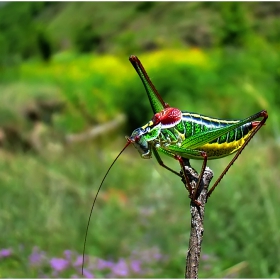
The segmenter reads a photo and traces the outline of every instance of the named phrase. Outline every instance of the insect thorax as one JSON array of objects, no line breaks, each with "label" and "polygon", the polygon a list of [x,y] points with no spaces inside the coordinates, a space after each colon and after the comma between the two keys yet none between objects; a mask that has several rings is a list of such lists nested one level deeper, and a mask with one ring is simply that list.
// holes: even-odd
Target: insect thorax
[{"label": "insect thorax", "polygon": [[153,141],[153,145],[156,147],[160,147],[164,148],[167,147],[172,144],[172,145],[176,145],[181,146],[181,144],[185,138],[185,127],[182,120],[178,123],[180,124],[175,125],[174,127],[161,129],[159,136],[155,139]]}]

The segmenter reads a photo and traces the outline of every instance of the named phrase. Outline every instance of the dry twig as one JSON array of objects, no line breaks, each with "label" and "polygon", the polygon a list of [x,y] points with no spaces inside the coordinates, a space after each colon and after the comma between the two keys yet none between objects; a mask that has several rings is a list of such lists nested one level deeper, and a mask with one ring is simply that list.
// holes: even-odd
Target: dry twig
[{"label": "dry twig", "polygon": [[[205,206],[207,198],[207,193],[209,185],[213,176],[213,173],[207,166],[203,175],[198,193],[197,201],[202,204],[198,207],[195,203],[191,202],[190,208],[191,216],[191,229],[189,242],[189,246],[186,259],[186,263],[185,278],[198,279],[198,273],[199,263],[201,251],[201,246],[203,238],[204,228],[203,224],[204,220]],[[198,179],[199,175],[190,165],[188,159],[184,159],[185,167],[191,184],[194,188]]]}]

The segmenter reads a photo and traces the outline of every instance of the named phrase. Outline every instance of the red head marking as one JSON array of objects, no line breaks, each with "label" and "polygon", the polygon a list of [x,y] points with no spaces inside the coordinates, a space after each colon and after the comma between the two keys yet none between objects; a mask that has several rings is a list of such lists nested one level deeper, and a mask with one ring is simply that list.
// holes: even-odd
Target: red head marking
[{"label": "red head marking", "polygon": [[178,109],[169,107],[164,109],[160,112],[155,114],[152,120],[153,124],[155,125],[159,123],[160,123],[164,126],[170,127],[179,123],[182,117],[182,112]]}]

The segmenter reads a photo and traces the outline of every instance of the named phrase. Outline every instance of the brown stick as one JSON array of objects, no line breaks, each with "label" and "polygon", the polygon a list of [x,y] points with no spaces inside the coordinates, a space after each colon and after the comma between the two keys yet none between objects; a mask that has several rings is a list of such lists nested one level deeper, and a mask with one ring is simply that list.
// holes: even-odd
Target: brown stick
[{"label": "brown stick", "polygon": [[[189,246],[186,259],[186,263],[185,278],[190,279],[198,279],[198,272],[201,250],[201,246],[203,238],[204,228],[203,224],[204,222],[205,204],[206,204],[208,188],[210,183],[213,176],[213,172],[207,167],[206,168],[202,178],[199,189],[197,192],[198,196],[196,200],[202,205],[198,206],[192,201],[190,206],[191,216],[191,229],[189,242]],[[194,188],[199,177],[199,175],[190,165],[188,160],[184,159],[185,168],[189,178],[190,183]]]}]

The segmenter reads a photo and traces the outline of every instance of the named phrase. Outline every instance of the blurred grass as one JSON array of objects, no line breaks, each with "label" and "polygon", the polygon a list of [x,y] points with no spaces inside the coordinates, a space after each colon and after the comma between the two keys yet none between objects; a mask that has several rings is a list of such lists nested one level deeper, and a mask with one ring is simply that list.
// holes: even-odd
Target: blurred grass
[{"label": "blurred grass", "polygon": [[[58,53],[48,65],[35,60],[23,63],[17,68],[9,70],[1,79],[1,104],[0,119],[9,114],[11,123],[22,125],[21,107],[34,101],[38,96],[63,100],[67,104],[63,113],[55,116],[52,129],[64,135],[71,132],[80,132],[94,125],[110,121],[118,112],[126,112],[129,121],[125,128],[89,143],[66,146],[57,139],[53,139],[39,154],[13,153],[1,150],[0,165],[1,203],[0,224],[3,231],[0,238],[0,247],[17,249],[16,257],[21,261],[1,263],[1,277],[29,277],[34,275],[25,262],[33,247],[37,246],[53,255],[61,255],[64,249],[76,250],[81,253],[86,223],[92,201],[105,172],[125,143],[124,135],[131,133],[132,129],[147,122],[152,115],[143,87],[126,57],[86,55],[79,56],[74,53]],[[241,50],[215,49],[207,52],[197,48],[186,50],[167,49],[150,53],[137,54],[143,63],[156,87],[170,105],[220,118],[244,118],[263,109],[267,109],[269,114],[267,123],[241,155],[210,199],[206,211],[203,253],[211,258],[207,265],[201,265],[200,277],[229,277],[233,272],[233,277],[260,278],[280,277],[279,260],[279,179],[279,157],[280,153],[279,138],[279,54],[277,49],[264,45],[262,49]],[[86,250],[87,254],[106,259],[130,256],[131,251],[157,247],[161,253],[168,256],[168,261],[158,263],[159,271],[150,277],[174,278],[183,276],[189,233],[189,198],[177,177],[158,167],[154,159],[144,162],[133,148],[129,147],[119,159],[106,180],[93,214]],[[208,163],[217,178],[230,160],[226,158]],[[167,164],[178,170],[178,163],[171,159],[164,159]],[[193,162],[194,166],[200,171],[201,162]],[[20,274],[14,274],[14,270],[21,270]],[[84,111],[91,119],[84,118]],[[24,246],[24,251],[19,250],[19,246]]]}]

